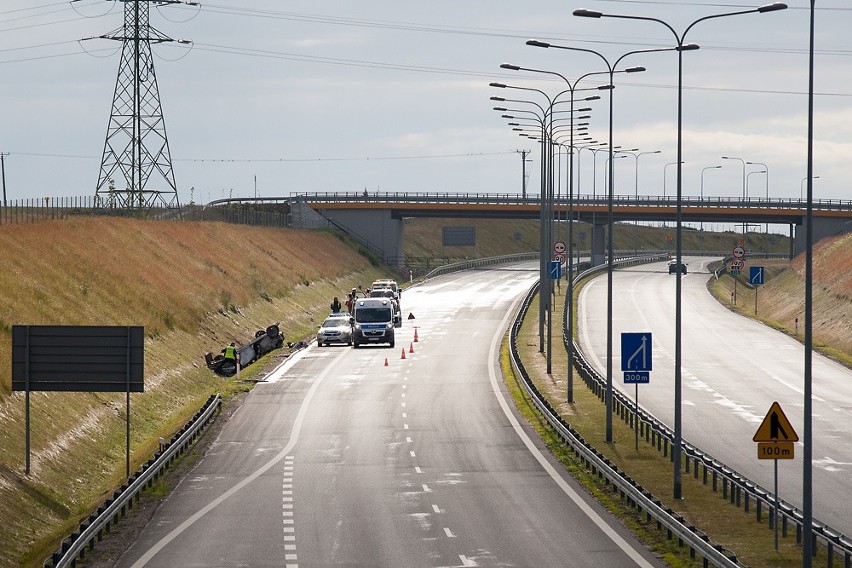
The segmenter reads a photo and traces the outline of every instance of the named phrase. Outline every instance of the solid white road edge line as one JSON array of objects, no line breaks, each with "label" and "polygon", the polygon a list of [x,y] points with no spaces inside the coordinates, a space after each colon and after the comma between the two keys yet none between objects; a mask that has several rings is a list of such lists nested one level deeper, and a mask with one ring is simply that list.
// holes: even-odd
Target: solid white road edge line
[{"label": "solid white road edge line", "polygon": [[514,303],[501,322],[497,332],[492,339],[489,351],[489,377],[492,389],[505,415],[519,437],[531,453],[559,487],[577,506],[604,534],[638,565],[647,568],[655,568],[637,550],[626,541],[595,511],[567,483],[539,450],[523,429],[510,408],[502,392],[499,387],[496,370],[499,366],[499,360],[497,356],[508,321],[516,311],[519,300]]},{"label": "solid white road edge line", "polygon": [[[132,568],[140,568],[144,566],[157,554],[175,538],[216,507],[284,459],[291,451],[297,442],[302,424],[306,415],[310,403],[316,391],[323,380],[330,372],[334,364],[327,366],[314,382],[305,397],[300,407],[293,425],[288,443],[283,450],[261,467],[238,483],[190,517],[154,545],[139,559],[134,563]],[[333,364],[346,354],[347,350],[341,350],[340,354],[334,359]]]}]

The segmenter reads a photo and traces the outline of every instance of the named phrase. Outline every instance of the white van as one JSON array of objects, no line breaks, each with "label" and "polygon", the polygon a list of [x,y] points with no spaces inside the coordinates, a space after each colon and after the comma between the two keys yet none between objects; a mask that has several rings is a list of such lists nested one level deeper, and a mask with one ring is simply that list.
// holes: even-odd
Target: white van
[{"label": "white van", "polygon": [[392,349],[395,345],[395,323],[401,317],[395,314],[394,306],[391,298],[361,298],[356,301],[352,320],[353,326],[352,340],[355,348],[365,343],[387,343]]}]

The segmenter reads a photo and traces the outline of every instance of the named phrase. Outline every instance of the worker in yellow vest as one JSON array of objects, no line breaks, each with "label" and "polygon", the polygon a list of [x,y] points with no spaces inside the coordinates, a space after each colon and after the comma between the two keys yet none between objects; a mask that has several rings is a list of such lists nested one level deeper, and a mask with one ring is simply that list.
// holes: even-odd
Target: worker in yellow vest
[{"label": "worker in yellow vest", "polygon": [[223,351],[225,361],[226,360],[232,360],[236,365],[237,355],[237,351],[234,342],[231,342]]}]

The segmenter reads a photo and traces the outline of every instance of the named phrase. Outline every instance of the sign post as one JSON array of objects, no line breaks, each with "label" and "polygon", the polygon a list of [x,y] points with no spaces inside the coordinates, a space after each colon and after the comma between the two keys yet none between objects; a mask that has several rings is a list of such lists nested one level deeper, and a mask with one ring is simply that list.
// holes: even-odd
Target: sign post
[{"label": "sign post", "polygon": [[737,295],[737,281],[736,276],[739,276],[744,266],[745,258],[745,250],[741,243],[733,247],[732,254],[733,259],[731,263],[730,273],[734,278],[733,304],[736,305]]},{"label": "sign post", "polygon": [[634,384],[635,388],[634,400],[635,432],[635,450],[639,450],[639,423],[638,384],[648,384],[650,380],[650,372],[652,368],[652,333],[621,333],[621,363],[625,384]]},{"label": "sign post", "polygon": [[758,312],[758,286],[759,286],[764,284],[765,272],[763,266],[751,266],[749,273],[749,282],[755,287],[755,316]]},{"label": "sign post", "polygon": [[767,414],[753,437],[753,441],[758,442],[758,459],[774,459],[774,482],[775,486],[774,505],[771,517],[775,531],[775,549],[777,552],[779,546],[778,523],[779,498],[778,491],[778,459],[794,459],[794,444],[799,438],[783,411],[778,402],[773,402]]}]

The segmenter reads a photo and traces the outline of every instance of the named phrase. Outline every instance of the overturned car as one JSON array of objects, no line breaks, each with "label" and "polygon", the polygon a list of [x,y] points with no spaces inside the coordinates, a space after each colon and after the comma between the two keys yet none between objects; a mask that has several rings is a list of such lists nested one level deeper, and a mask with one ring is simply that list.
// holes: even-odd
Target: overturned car
[{"label": "overturned car", "polygon": [[[241,370],[246,367],[264,355],[284,345],[284,337],[276,323],[269,326],[264,330],[258,330],[255,334],[255,339],[247,344],[237,348],[237,354]],[[215,356],[211,353],[205,353],[205,360],[208,368],[221,376],[229,377],[236,374],[236,365],[233,360],[225,359],[221,353]]]}]

